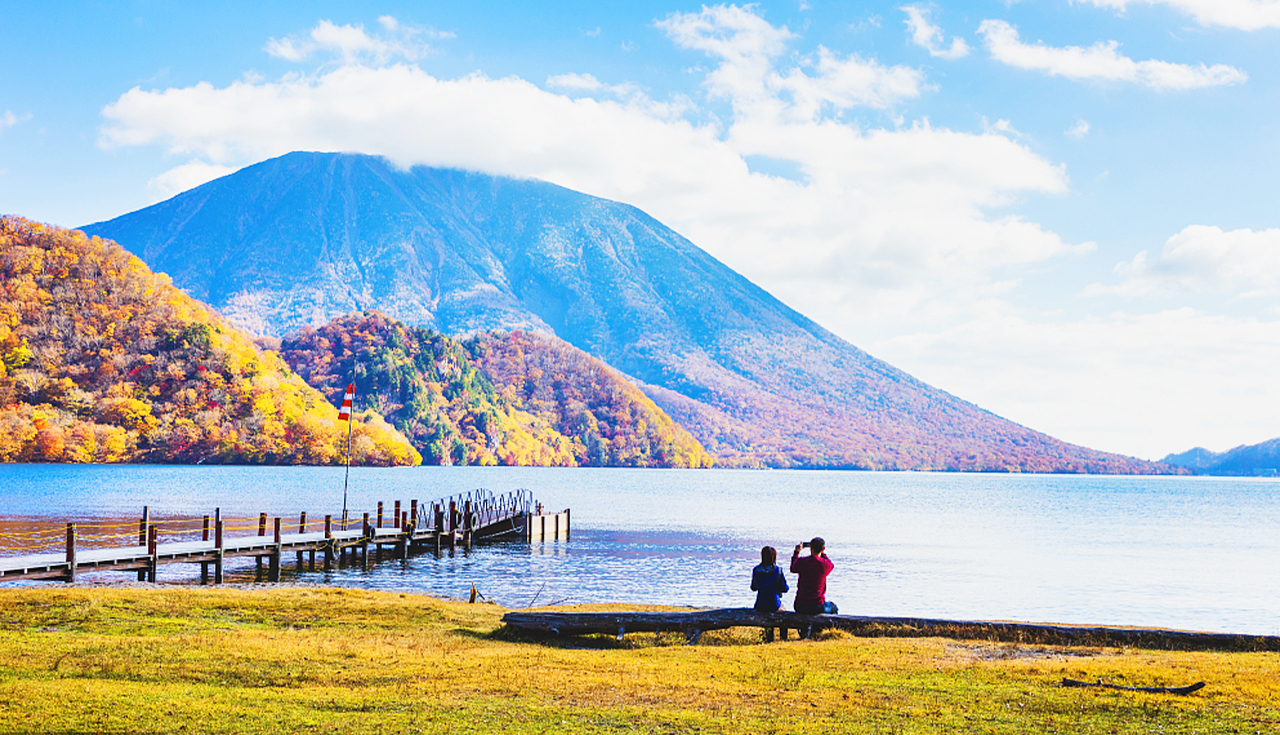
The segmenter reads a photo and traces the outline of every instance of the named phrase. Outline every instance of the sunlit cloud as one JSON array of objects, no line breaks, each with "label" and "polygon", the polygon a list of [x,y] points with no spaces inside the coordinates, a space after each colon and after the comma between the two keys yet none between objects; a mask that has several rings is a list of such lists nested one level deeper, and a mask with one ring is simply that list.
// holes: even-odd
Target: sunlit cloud
[{"label": "sunlit cloud", "polygon": [[1087,2],[1099,7],[1112,8],[1123,13],[1131,6],[1146,6],[1165,5],[1192,17],[1203,26],[1218,26],[1250,31],[1272,28],[1280,28],[1280,1],[1274,0],[1073,0],[1079,2]]},{"label": "sunlit cloud", "polygon": [[1021,41],[1017,30],[1007,22],[1000,20],[984,20],[977,31],[983,36],[992,58],[1005,64],[1021,69],[1037,71],[1078,81],[1108,81],[1138,83],[1156,90],[1183,90],[1243,83],[1248,78],[1244,72],[1228,65],[1188,65],[1156,60],[1136,61],[1119,53],[1119,43],[1115,41],[1098,42],[1089,47],[1053,47],[1041,43],[1027,44]]},{"label": "sunlit cloud", "polygon": [[1089,132],[1091,128],[1090,124],[1082,119],[1080,119],[1064,132],[1064,136],[1078,140],[1084,138]]},{"label": "sunlit cloud", "polygon": [[334,56],[344,64],[361,63],[380,65],[396,60],[416,61],[428,55],[432,49],[427,40],[452,38],[454,34],[402,24],[392,16],[381,16],[378,21],[385,33],[367,33],[362,25],[337,25],[328,20],[323,20],[306,35],[269,40],[264,49],[271,55],[288,61],[301,62],[320,55]]},{"label": "sunlit cloud", "polygon": [[932,56],[949,60],[955,60],[968,55],[970,48],[962,37],[954,37],[949,47],[945,45],[945,36],[941,28],[931,22],[929,8],[919,5],[909,5],[898,8],[908,15],[905,22],[914,44],[927,50]]},{"label": "sunlit cloud", "polygon": [[1145,251],[1139,253],[1130,261],[1118,264],[1114,272],[1124,280],[1114,287],[1095,283],[1086,291],[1090,295],[1113,293],[1127,296],[1160,295],[1183,293],[1213,293],[1256,296],[1280,294],[1280,229],[1255,230],[1245,229],[1226,231],[1214,226],[1194,225],[1169,238],[1158,257],[1153,258]]}]

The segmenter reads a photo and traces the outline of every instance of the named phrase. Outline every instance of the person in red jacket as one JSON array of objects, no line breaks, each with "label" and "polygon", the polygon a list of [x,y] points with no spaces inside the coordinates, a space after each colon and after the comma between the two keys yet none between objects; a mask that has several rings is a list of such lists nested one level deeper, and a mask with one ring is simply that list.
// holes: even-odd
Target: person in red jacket
[{"label": "person in red jacket", "polygon": [[804,544],[796,544],[790,566],[790,571],[797,575],[796,592],[794,607],[795,612],[807,614],[838,614],[838,608],[835,603],[825,600],[826,578],[835,567],[825,553],[825,540],[820,537],[815,537],[809,542],[810,556],[800,557]]}]

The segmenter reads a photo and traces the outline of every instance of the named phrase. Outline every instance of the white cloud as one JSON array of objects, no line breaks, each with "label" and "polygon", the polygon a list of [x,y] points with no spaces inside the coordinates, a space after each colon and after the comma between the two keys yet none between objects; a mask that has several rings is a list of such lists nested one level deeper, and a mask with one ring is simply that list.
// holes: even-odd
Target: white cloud
[{"label": "white cloud", "polygon": [[27,113],[21,116],[16,115],[10,110],[6,110],[4,114],[0,116],[0,133],[7,129],[32,118],[31,113]]},{"label": "white cloud", "polygon": [[1078,119],[1071,127],[1064,131],[1064,135],[1070,138],[1079,140],[1086,136],[1090,130],[1090,124],[1086,121],[1082,119]]},{"label": "white cloud", "polygon": [[381,16],[378,21],[388,35],[384,36],[367,33],[362,25],[337,25],[328,20],[323,20],[304,37],[287,37],[283,39],[270,39],[264,49],[271,55],[290,61],[301,62],[316,54],[326,54],[338,57],[343,64],[362,63],[380,65],[399,59],[415,61],[426,56],[432,49],[423,38],[436,39],[452,38],[454,34],[404,25],[391,16]]},{"label": "white cloud", "polygon": [[207,163],[200,161],[192,161],[166,171],[148,182],[148,188],[157,195],[157,201],[163,200],[217,178],[235,172],[235,168],[227,166]]},{"label": "white cloud", "polygon": [[1199,445],[1219,451],[1280,436],[1280,422],[1273,407],[1280,405],[1280,385],[1271,370],[1258,367],[1280,364],[1280,322],[1210,315],[1186,308],[1149,314],[1127,314],[1060,322],[990,304],[988,311],[951,329],[907,335],[864,346],[877,355],[929,382],[1006,417],[1058,437],[1088,446],[1154,460]]},{"label": "white cloud", "polygon": [[1087,48],[1073,46],[1058,48],[1038,43],[1033,45],[1021,42],[1018,31],[1005,21],[988,19],[981,22],[978,33],[984,37],[991,56],[998,61],[1017,68],[1037,71],[1074,80],[1097,80],[1139,83],[1157,90],[1182,90],[1242,83],[1248,79],[1244,72],[1228,65],[1195,66],[1155,60],[1137,61],[1119,54],[1117,41],[1099,42]]},{"label": "white cloud", "polygon": [[1214,226],[1193,225],[1167,239],[1159,258],[1151,260],[1146,251],[1140,252],[1131,261],[1118,264],[1114,271],[1125,280],[1112,288],[1097,283],[1089,287],[1087,294],[1117,293],[1128,296],[1177,293],[1221,293],[1252,296],[1280,294],[1280,229],[1255,230],[1245,229],[1226,231]]},{"label": "white cloud", "polygon": [[914,44],[927,50],[931,56],[952,60],[967,56],[970,48],[962,37],[953,37],[950,47],[945,47],[945,37],[940,27],[931,22],[929,9],[919,5],[908,5],[898,8],[909,16],[905,22],[911,35]]},{"label": "white cloud", "polygon": [[590,74],[571,73],[549,76],[546,82],[546,87],[562,89],[577,93],[600,92],[608,93],[621,98],[629,98],[634,100],[638,103],[647,104],[656,108],[658,104],[648,99],[637,85],[626,83],[609,85],[602,82]]},{"label": "white cloud", "polygon": [[547,86],[566,89],[588,91],[600,90],[605,86],[591,74],[570,73],[552,76],[547,79]]},{"label": "white cloud", "polygon": [[1219,26],[1251,31],[1269,28],[1280,28],[1280,0],[1075,0],[1082,2],[1090,2],[1095,6],[1113,8],[1123,13],[1130,5],[1165,5],[1191,16],[1203,26]]},{"label": "white cloud", "polygon": [[[815,58],[802,59],[802,65],[783,70],[775,63],[797,36],[785,27],[774,27],[750,9],[722,5],[703,9],[698,13],[674,13],[656,24],[679,46],[702,51],[720,63],[719,67],[708,75],[705,84],[712,94],[732,101],[738,115],[769,116],[785,114],[798,119],[813,120],[825,109],[841,110],[861,106],[883,109],[920,95],[924,77],[918,70],[902,66],[889,67],[852,55],[843,59],[836,53],[819,45]],[[785,93],[791,97],[790,105],[778,93]]]},{"label": "white cloud", "polygon": [[[796,35],[742,8],[718,7],[670,16],[658,24],[677,44],[706,52],[713,68],[702,72],[708,96],[729,100],[732,114],[680,113],[690,101],[653,101],[640,94],[618,97],[593,75],[554,76],[547,85],[575,92],[568,96],[515,77],[493,79],[480,74],[442,80],[410,63],[375,66],[354,62],[270,80],[244,79],[219,88],[207,83],[160,90],[131,89],[103,110],[102,147],[151,146],[214,165],[234,167],[295,150],[354,151],[383,155],[398,165],[451,166],[497,174],[541,178],[576,190],[635,204],[796,308],[856,342],[871,334],[970,319],[971,304],[1004,294],[1014,285],[1004,269],[1088,250],[1093,244],[1072,245],[1032,221],[988,212],[1036,194],[1066,194],[1066,171],[1014,139],[1013,125],[1005,120],[978,133],[935,127],[923,119],[884,128],[843,120],[841,112],[882,110],[922,94],[926,80],[920,71],[820,49],[805,57],[790,54]],[[794,164],[802,181],[751,172],[746,159],[756,155]]]}]

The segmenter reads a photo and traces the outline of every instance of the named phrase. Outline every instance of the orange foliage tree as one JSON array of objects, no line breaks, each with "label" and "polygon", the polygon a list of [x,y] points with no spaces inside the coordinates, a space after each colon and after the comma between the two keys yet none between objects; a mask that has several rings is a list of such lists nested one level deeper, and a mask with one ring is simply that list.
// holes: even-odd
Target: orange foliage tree
[{"label": "orange foliage tree", "polygon": [[[0,218],[0,461],[333,464],[343,461],[347,432],[332,404],[291,371],[276,353],[258,350],[250,340],[206,306],[185,295],[114,242],[14,217]],[[373,413],[365,413],[352,427],[361,451],[352,461],[378,465],[417,464],[421,457],[403,436]]]}]

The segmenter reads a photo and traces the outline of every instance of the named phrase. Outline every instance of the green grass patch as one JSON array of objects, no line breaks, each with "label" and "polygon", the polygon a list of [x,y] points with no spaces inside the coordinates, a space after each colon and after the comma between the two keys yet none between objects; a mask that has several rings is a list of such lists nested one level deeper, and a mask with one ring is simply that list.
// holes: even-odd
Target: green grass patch
[{"label": "green grass patch", "polygon": [[[127,589],[49,587],[0,590],[0,732],[101,732],[532,733],[1164,733],[1271,732],[1280,728],[1280,654],[1067,647],[922,638],[860,638],[832,631],[810,640],[762,644],[758,629],[707,632],[694,647],[675,635],[638,635],[542,641],[512,634],[499,624],[503,609],[410,595],[353,590],[284,588],[251,590],[205,588]],[[1060,687],[1063,677],[1131,685],[1182,685],[1204,680],[1209,686],[1190,697]]]}]

